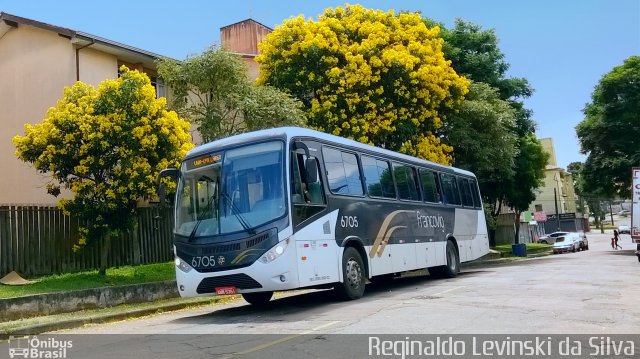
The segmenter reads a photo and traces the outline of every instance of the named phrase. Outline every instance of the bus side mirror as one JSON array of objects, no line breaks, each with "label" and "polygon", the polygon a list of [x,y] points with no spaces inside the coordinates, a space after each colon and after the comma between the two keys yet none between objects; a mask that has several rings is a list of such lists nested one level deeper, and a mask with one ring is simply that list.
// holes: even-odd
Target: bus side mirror
[{"label": "bus side mirror", "polygon": [[157,182],[157,193],[159,197],[160,206],[163,207],[166,205],[166,187],[164,183],[162,183],[162,177],[169,177],[177,179],[180,173],[178,169],[172,168],[167,169],[163,169],[158,175]]},{"label": "bus side mirror", "polygon": [[166,187],[164,183],[160,183],[158,187],[157,192],[158,193],[160,206],[163,207],[166,203]]},{"label": "bus side mirror", "polygon": [[316,159],[312,157],[313,158],[307,158],[305,162],[305,166],[307,175],[307,183],[314,183],[318,181],[318,168]]}]

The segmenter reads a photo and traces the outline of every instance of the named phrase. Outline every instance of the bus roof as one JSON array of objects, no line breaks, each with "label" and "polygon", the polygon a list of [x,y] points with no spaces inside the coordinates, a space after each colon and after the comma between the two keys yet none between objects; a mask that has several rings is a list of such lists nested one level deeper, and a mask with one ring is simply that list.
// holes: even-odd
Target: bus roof
[{"label": "bus roof", "polygon": [[317,139],[321,142],[328,142],[353,148],[374,152],[406,161],[422,163],[431,167],[453,170],[453,172],[475,177],[472,172],[454,167],[446,166],[393,151],[365,144],[349,139],[305,128],[295,127],[279,127],[240,134],[221,139],[198,146],[187,153],[186,158],[197,156],[212,152],[219,148],[246,143],[254,142],[257,140],[272,138],[285,138],[288,140],[295,137],[307,137]]}]

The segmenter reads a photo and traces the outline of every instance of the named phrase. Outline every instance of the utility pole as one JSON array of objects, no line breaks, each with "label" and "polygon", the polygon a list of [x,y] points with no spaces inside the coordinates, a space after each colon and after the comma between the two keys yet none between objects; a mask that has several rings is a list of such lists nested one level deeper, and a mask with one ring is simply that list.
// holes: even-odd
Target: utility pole
[{"label": "utility pole", "polygon": [[560,221],[558,208],[557,195],[557,191],[555,187],[554,190],[554,199],[556,216],[557,230],[558,231],[562,230],[561,229],[560,226]]}]

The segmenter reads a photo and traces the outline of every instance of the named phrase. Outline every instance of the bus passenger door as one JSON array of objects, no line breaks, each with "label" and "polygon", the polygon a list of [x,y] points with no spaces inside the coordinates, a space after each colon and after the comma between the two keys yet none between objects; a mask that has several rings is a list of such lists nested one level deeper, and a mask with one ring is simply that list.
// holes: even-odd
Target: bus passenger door
[{"label": "bus passenger door", "polygon": [[303,144],[291,152],[291,198],[294,224],[296,231],[293,237],[296,246],[296,250],[299,281],[301,287],[335,282],[339,281],[339,250],[335,238],[335,225],[337,220],[338,210],[327,213],[326,197],[323,189],[318,158],[308,150],[310,146]]}]

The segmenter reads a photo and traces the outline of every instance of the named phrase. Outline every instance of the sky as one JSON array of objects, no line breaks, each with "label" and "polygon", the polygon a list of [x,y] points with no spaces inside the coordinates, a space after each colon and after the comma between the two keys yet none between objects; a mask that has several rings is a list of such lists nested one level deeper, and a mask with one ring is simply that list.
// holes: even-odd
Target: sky
[{"label": "sky", "polygon": [[[472,0],[379,0],[375,1],[350,1],[373,9],[418,11],[450,28],[457,17],[474,23],[486,29],[493,29],[500,41],[499,46],[509,64],[508,77],[526,77],[536,92],[525,101],[526,107],[533,111],[539,138],[553,137],[558,166],[565,167],[572,161],[584,161],[574,127],[584,118],[582,110],[590,100],[593,89],[603,75],[632,55],[640,55],[640,0],[486,0],[482,1]],[[302,16],[315,19],[325,8],[345,5],[345,1],[324,0],[320,1],[243,0],[223,1],[188,0],[173,1],[73,0],[0,0],[0,11],[102,37],[176,59],[182,59],[200,53],[212,44],[219,44],[219,28],[249,18],[273,28],[292,16]]]}]

